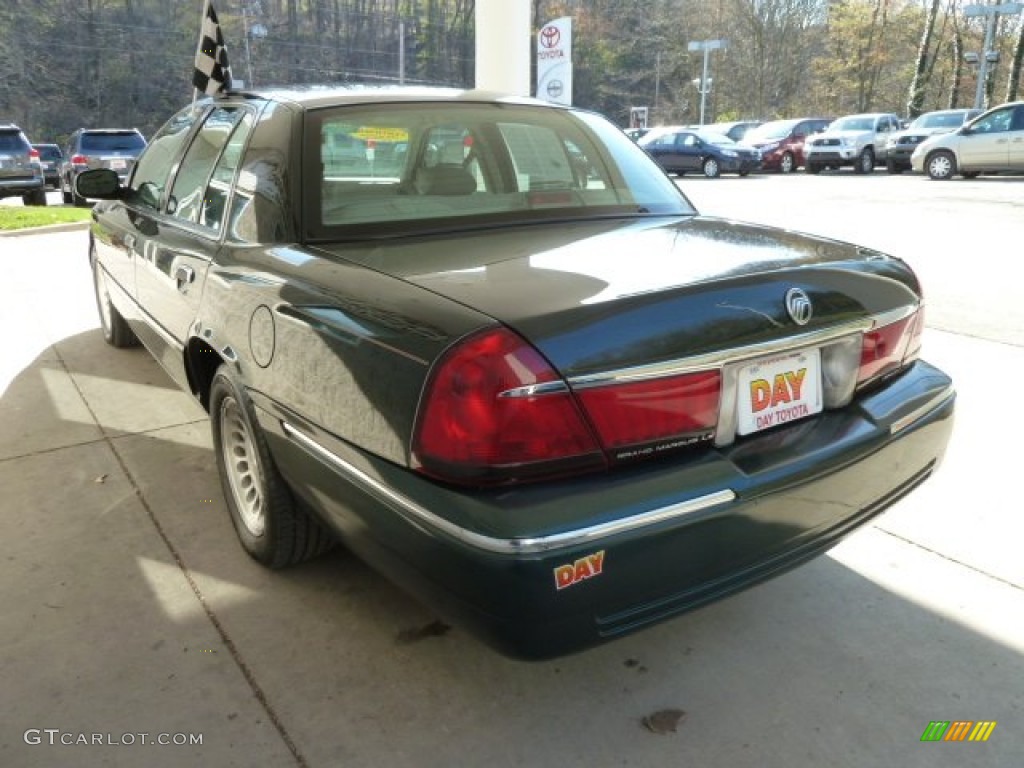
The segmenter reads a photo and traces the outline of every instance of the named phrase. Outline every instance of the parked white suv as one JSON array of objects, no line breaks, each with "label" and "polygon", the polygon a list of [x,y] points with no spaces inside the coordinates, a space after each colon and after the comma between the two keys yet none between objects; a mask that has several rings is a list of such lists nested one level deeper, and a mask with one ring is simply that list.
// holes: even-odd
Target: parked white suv
[{"label": "parked white suv", "polygon": [[819,134],[806,142],[804,148],[806,173],[816,174],[825,168],[838,168],[842,166],[852,166],[857,173],[871,173],[877,161],[885,161],[889,137],[901,128],[899,118],[893,113],[868,113],[845,116],[834,121],[824,133]]}]

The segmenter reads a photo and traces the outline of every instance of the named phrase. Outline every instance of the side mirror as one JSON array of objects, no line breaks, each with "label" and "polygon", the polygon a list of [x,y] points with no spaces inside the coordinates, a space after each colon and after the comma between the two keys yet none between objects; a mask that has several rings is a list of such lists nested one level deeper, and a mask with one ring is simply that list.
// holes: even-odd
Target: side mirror
[{"label": "side mirror", "polygon": [[97,199],[117,199],[121,197],[122,191],[117,173],[110,169],[94,169],[83,172],[76,177],[74,185],[76,193],[79,197]]}]

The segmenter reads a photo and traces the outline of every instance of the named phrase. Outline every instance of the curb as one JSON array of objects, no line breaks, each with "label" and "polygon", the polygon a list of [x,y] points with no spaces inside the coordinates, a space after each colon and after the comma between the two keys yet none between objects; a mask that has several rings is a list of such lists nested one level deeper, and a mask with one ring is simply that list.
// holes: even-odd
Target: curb
[{"label": "curb", "polygon": [[90,224],[90,220],[78,222],[71,222],[37,227],[33,227],[15,230],[6,230],[0,231],[0,238],[7,237],[16,237],[36,235],[88,229]]}]

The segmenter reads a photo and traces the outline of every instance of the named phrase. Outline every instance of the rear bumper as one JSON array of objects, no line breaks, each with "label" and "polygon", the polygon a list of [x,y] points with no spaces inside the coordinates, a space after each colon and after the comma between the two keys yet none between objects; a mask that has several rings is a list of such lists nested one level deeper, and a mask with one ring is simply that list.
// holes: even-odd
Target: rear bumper
[{"label": "rear bumper", "polygon": [[620,636],[744,589],[820,554],[923,482],[941,460],[952,429],[955,394],[948,376],[920,361],[898,379],[850,407],[770,431],[725,448],[689,454],[620,472],[488,492],[451,489],[365,454],[322,433],[257,395],[258,410],[276,461],[290,483],[356,553],[445,615],[465,624],[505,654],[527,658],[553,657]]},{"label": "rear bumper", "polygon": [[34,178],[16,179],[0,179],[0,197],[20,196],[26,194],[39,190],[44,189],[44,181],[42,177],[32,177]]}]

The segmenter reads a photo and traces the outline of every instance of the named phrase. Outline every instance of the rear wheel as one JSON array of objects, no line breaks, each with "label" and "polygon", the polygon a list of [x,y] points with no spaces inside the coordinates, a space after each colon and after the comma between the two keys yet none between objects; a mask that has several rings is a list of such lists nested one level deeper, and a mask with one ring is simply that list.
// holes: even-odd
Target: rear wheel
[{"label": "rear wheel", "polygon": [[925,169],[929,177],[933,180],[950,180],[956,173],[956,161],[954,156],[951,152],[944,150],[940,150],[935,152],[928,156],[925,163]]},{"label": "rear wheel", "polygon": [[93,253],[92,263],[94,290],[104,340],[110,345],[117,348],[126,348],[139,345],[138,339],[127,322],[113,304],[110,299],[106,273],[98,262]]},{"label": "rear wheel", "polygon": [[889,158],[886,162],[887,173],[892,174],[900,174],[903,172],[904,168]]},{"label": "rear wheel", "polygon": [[719,177],[721,173],[720,166],[717,160],[709,157],[705,159],[702,165],[702,171],[705,177],[710,178],[715,178]]},{"label": "rear wheel", "polygon": [[274,463],[257,419],[254,407],[237,375],[226,365],[222,365],[214,376],[210,392],[210,414],[215,454],[223,492],[237,536],[246,552],[257,561],[271,568],[279,568],[298,563],[320,554],[333,546],[335,539],[296,502]]},{"label": "rear wheel", "polygon": [[40,190],[35,190],[22,196],[23,204],[27,206],[46,206],[47,202],[45,189],[38,189]]},{"label": "rear wheel", "polygon": [[779,168],[781,173],[787,174],[793,172],[796,168],[795,156],[790,152],[785,152],[781,158]]},{"label": "rear wheel", "polygon": [[873,173],[875,162],[875,156],[872,148],[866,147],[858,157],[855,166],[855,171],[860,174]]}]

